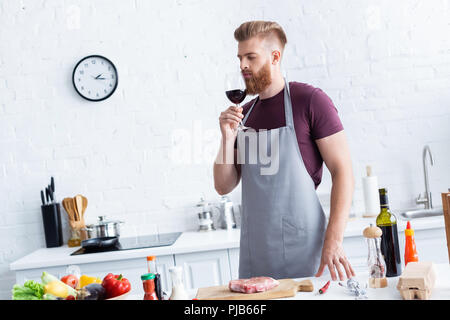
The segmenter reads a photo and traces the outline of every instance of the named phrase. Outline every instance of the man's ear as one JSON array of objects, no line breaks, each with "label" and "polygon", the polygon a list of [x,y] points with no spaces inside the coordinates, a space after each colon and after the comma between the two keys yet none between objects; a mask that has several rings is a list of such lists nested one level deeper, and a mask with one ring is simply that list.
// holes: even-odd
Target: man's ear
[{"label": "man's ear", "polygon": [[272,65],[276,65],[276,64],[280,63],[281,59],[281,52],[277,50],[273,50],[275,51],[272,51]]}]

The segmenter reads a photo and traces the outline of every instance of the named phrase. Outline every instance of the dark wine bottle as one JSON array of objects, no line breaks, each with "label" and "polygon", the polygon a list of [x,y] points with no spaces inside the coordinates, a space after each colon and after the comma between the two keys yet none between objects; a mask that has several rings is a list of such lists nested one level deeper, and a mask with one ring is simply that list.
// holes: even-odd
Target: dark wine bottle
[{"label": "dark wine bottle", "polygon": [[386,277],[393,277],[400,276],[402,271],[401,266],[401,259],[399,245],[397,225],[397,220],[394,214],[389,211],[389,205],[386,187],[379,190],[380,206],[381,210],[376,219],[376,225],[382,230],[381,243],[381,252],[384,257],[386,265]]}]

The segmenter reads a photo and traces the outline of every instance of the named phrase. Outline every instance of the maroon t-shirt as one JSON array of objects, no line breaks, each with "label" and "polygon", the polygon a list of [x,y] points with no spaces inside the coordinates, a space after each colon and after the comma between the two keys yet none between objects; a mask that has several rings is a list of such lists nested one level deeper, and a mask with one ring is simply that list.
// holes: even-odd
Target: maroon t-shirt
[{"label": "maroon t-shirt", "polygon": [[[343,126],[339,118],[337,110],[332,101],[320,88],[316,88],[308,84],[296,82],[290,82],[289,85],[293,112],[294,126],[301,154],[306,168],[313,180],[317,189],[321,181],[322,177],[323,161],[315,140],[323,138],[343,130]],[[264,129],[268,130],[285,126],[284,97],[284,88],[276,95],[267,99],[259,99],[246,121],[245,125],[256,130]],[[243,114],[245,115],[253,104],[256,98],[243,105]]]}]

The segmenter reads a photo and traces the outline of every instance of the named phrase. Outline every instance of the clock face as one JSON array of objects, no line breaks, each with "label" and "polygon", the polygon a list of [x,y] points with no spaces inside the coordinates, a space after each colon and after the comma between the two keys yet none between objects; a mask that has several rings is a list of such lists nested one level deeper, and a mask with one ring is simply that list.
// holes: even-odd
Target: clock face
[{"label": "clock face", "polygon": [[98,55],[91,55],[80,60],[74,69],[72,78],[73,84],[77,92],[84,98],[91,101],[100,101],[105,99],[112,95],[117,88],[118,78],[117,70],[112,62],[106,58]]}]

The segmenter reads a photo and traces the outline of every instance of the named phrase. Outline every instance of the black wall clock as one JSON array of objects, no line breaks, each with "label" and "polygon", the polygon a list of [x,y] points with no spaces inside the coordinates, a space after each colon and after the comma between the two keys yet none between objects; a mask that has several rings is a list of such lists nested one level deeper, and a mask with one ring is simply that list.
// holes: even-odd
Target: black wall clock
[{"label": "black wall clock", "polygon": [[116,89],[118,84],[118,75],[117,70],[113,63],[108,59],[99,55],[91,55],[83,58],[78,62],[73,71],[72,77],[72,81],[75,89],[80,96],[90,101],[101,101],[106,99],[112,95]]}]

